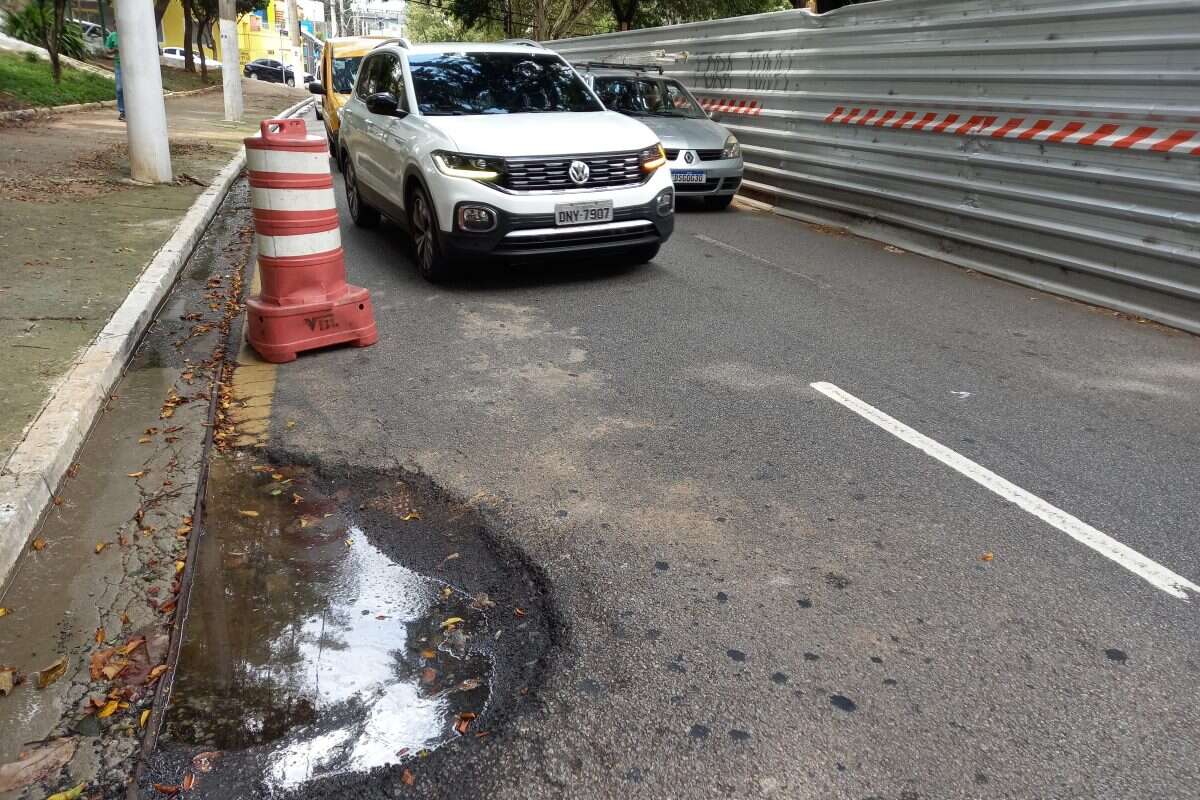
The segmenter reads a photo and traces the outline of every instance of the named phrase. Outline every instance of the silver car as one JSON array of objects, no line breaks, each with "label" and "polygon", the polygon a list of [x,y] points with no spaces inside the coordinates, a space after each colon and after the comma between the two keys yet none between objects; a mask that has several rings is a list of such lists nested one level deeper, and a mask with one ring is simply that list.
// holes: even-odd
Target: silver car
[{"label": "silver car", "polygon": [[735,136],[708,116],[688,89],[676,80],[662,77],[661,68],[594,62],[587,62],[574,65],[608,108],[636,118],[652,129],[659,137],[665,150],[677,195],[681,198],[690,196],[701,197],[710,207],[725,208],[730,204],[741,182],[744,167],[739,145]]}]

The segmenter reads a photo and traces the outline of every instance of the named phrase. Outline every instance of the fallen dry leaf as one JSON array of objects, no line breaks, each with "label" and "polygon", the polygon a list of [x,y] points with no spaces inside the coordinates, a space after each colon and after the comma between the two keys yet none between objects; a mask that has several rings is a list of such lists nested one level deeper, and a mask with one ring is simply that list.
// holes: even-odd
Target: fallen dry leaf
[{"label": "fallen dry leaf", "polygon": [[9,611],[9,609],[4,607],[0,607],[0,617],[3,617],[8,615]]},{"label": "fallen dry leaf", "polygon": [[425,650],[421,651],[420,655],[424,658],[428,659],[432,659],[436,658],[436,652],[430,648]]},{"label": "fallen dry leaf", "polygon": [[161,664],[154,667],[150,672],[148,676],[148,680],[154,680],[161,676],[167,669],[167,664]]},{"label": "fallen dry leaf", "polygon": [[97,717],[103,719],[112,716],[118,709],[120,705],[118,700],[109,700],[97,714]]},{"label": "fallen dry leaf", "polygon": [[33,550],[39,552],[45,549],[47,545],[46,541],[42,538],[38,537],[32,541],[31,546]]},{"label": "fallen dry leaf", "polygon": [[259,512],[255,510],[239,510],[238,513],[243,516],[253,518],[259,517]]},{"label": "fallen dry leaf", "polygon": [[0,766],[0,792],[19,790],[38,782],[57,772],[69,763],[75,753],[76,739],[72,737],[54,739],[47,742],[34,745],[24,752],[17,761]]},{"label": "fallen dry leaf", "polygon": [[289,430],[290,429],[294,428],[297,424],[295,420],[287,420],[286,422],[286,426]]},{"label": "fallen dry leaf", "polygon": [[108,680],[113,680],[123,672],[128,666],[130,662],[123,660],[108,663],[100,671],[102,676]]},{"label": "fallen dry leaf", "polygon": [[449,617],[441,623],[441,627],[445,629],[461,623],[464,621],[462,617]]},{"label": "fallen dry leaf", "polygon": [[138,443],[141,444],[150,443],[153,439],[149,436],[143,436],[138,439]]},{"label": "fallen dry leaf", "polygon": [[176,604],[176,600],[173,598],[159,606],[159,611],[164,614],[168,614],[175,610]]},{"label": "fallen dry leaf", "polygon": [[149,718],[151,713],[151,709],[146,709],[141,712],[139,719],[139,727],[145,728],[147,722]]},{"label": "fallen dry leaf", "polygon": [[985,552],[980,558],[980,560],[986,562],[990,562],[994,560],[994,554],[991,552]]},{"label": "fallen dry leaf", "polygon": [[0,665],[0,696],[7,697],[18,683],[16,669],[13,667]]},{"label": "fallen dry leaf", "polygon": [[181,788],[177,785],[171,785],[156,783],[152,786],[158,793],[171,796],[177,795]]},{"label": "fallen dry leaf", "polygon": [[401,780],[405,785],[410,786],[414,785],[415,781],[415,777],[410,769],[405,769],[402,773]]},{"label": "fallen dry leaf", "polygon": [[98,644],[103,643],[106,638],[106,633],[104,627],[98,627],[94,635],[95,642]]},{"label": "fallen dry leaf", "polygon": [[122,625],[126,625],[130,624],[130,619],[127,613],[123,612],[120,617],[120,622],[121,620]]},{"label": "fallen dry leaf", "polygon": [[67,658],[64,656],[38,672],[36,683],[38,689],[44,689],[49,686],[62,677],[66,670],[67,664]]},{"label": "fallen dry leaf", "polygon": [[50,795],[46,800],[79,800],[87,783],[81,783],[70,789]]},{"label": "fallen dry leaf", "polygon": [[184,570],[185,566],[185,561],[177,560],[175,563],[175,568],[176,574],[180,573]]},{"label": "fallen dry leaf", "polygon": [[146,474],[146,470],[142,470],[135,472],[131,473],[127,473],[127,476],[131,478],[138,478],[142,477]]},{"label": "fallen dry leaf", "polygon": [[524,618],[526,615],[525,609],[519,607],[514,609],[514,613],[517,618]]},{"label": "fallen dry leaf", "polygon": [[106,547],[108,543],[102,542],[98,542],[94,548],[94,552],[97,554],[101,553]]},{"label": "fallen dry leaf", "polygon": [[145,642],[145,636],[136,636],[128,641],[125,645],[121,646],[118,650],[122,655],[128,655]]},{"label": "fallen dry leaf", "polygon": [[272,479],[276,481],[282,481],[285,476],[281,473],[276,472],[271,475]]},{"label": "fallen dry leaf", "polygon": [[297,505],[303,501],[303,496],[293,493],[292,496],[292,504]]},{"label": "fallen dry leaf", "polygon": [[403,521],[409,521],[420,520],[421,516],[418,512],[414,511],[410,511],[400,518]]},{"label": "fallen dry leaf", "polygon": [[194,788],[196,781],[194,774],[189,772],[185,775],[181,785],[184,791],[190,791]]}]

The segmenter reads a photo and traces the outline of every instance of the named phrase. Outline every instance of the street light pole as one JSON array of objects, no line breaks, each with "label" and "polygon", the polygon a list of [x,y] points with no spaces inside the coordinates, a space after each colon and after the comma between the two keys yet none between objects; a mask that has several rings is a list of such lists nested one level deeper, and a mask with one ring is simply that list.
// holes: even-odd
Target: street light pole
[{"label": "street light pole", "polygon": [[239,47],[236,24],[236,0],[219,0],[220,34],[225,121],[240,122],[243,114],[243,104]]},{"label": "street light pole", "polygon": [[119,53],[122,66],[123,91],[126,110],[128,145],[132,179],[148,183],[165,183],[173,180],[161,77],[154,5],[150,0],[135,0],[121,3],[116,21]]}]

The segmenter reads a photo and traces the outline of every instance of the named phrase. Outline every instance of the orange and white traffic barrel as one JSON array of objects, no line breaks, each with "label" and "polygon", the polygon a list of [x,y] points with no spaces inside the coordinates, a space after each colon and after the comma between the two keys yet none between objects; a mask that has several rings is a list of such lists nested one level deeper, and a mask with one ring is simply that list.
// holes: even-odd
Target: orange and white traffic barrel
[{"label": "orange and white traffic barrel", "polygon": [[261,292],[247,300],[248,316],[247,339],[264,359],[276,362],[292,361],[300,351],[349,342],[363,347],[378,340],[368,291],[346,284],[344,258],[325,137],[309,136],[303,119],[263,120],[259,135],[245,139],[248,172],[256,231]]}]

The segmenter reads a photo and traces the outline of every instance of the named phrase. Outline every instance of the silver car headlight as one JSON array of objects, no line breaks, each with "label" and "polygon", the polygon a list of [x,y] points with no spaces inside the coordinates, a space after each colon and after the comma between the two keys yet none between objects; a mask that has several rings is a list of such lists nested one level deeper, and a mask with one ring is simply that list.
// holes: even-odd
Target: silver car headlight
[{"label": "silver car headlight", "polygon": [[725,141],[724,147],[722,153],[722,159],[738,158],[741,154],[740,146],[737,139],[734,135],[730,134]]},{"label": "silver car headlight", "polygon": [[497,179],[504,170],[503,159],[443,151],[436,151],[431,155],[439,171],[449,176],[465,178],[482,181],[491,181]]}]

